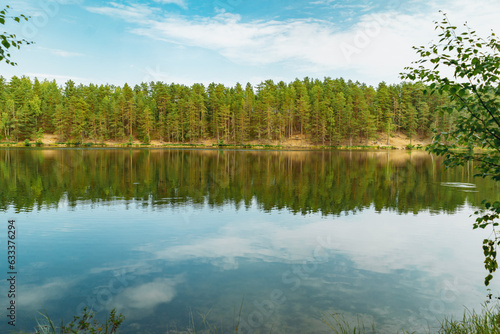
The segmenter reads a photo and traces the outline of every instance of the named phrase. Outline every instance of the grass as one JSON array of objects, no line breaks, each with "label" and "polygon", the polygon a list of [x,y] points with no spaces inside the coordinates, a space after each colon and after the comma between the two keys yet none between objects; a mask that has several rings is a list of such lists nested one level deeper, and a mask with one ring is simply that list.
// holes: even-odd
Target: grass
[{"label": "grass", "polygon": [[498,303],[492,306],[484,304],[480,313],[466,309],[462,319],[458,320],[452,318],[445,318],[438,333],[443,334],[467,334],[471,333],[480,334],[495,334],[500,333],[500,305]]},{"label": "grass", "polygon": [[[229,333],[226,331],[224,331],[224,325],[222,320],[219,325],[212,323],[207,319],[212,310],[210,310],[205,314],[200,313],[201,323],[197,324],[194,316],[192,312],[190,312],[189,317],[189,326],[187,331],[183,330],[179,331],[176,329],[172,332],[167,329],[167,334],[171,333],[184,333],[194,334],[198,333],[211,334],[219,334]],[[244,301],[243,297],[238,313],[236,308],[234,309],[233,316],[233,322],[230,333],[237,334],[239,333],[240,326],[241,320],[241,315]]]},{"label": "grass", "polygon": [[[84,308],[81,315],[73,317],[72,321],[66,325],[62,322],[58,327],[50,318],[47,313],[41,313],[42,318],[38,320],[38,324],[33,334],[57,334],[62,333],[97,334],[115,334],[125,319],[122,314],[117,315],[114,308],[104,323],[97,322],[93,311]],[[493,304],[484,304],[480,313],[466,309],[462,319],[446,318],[442,321],[439,329],[433,332],[429,329],[426,333],[451,334],[500,334],[500,303]],[[195,320],[195,315],[190,311],[188,328],[180,330],[176,328],[171,329],[167,328],[165,333],[186,333],[193,334],[200,333],[209,334],[230,333],[237,334],[241,332],[240,328],[244,297],[239,308],[234,309],[231,329],[229,333],[221,320],[219,324],[208,321],[211,310],[204,314],[199,314],[200,321]],[[351,334],[384,333],[376,330],[374,321],[369,326],[358,316],[355,321],[348,321],[342,313],[324,314],[322,320],[333,334]],[[401,334],[412,334],[417,332],[401,329]],[[262,328],[256,332],[265,334]],[[271,327],[269,334],[274,331]],[[16,332],[21,334],[26,332]]]},{"label": "grass", "polygon": [[[281,150],[285,149],[302,150],[368,150],[372,149],[385,150],[398,149],[394,146],[366,145],[322,145],[318,143],[317,145],[293,146],[287,146],[280,143],[276,145],[268,144],[254,144],[238,142],[225,143],[222,139],[215,143],[209,144],[181,142],[177,143],[165,143],[158,145],[144,142],[140,143],[132,142],[129,138],[129,141],[120,143],[110,144],[110,147],[132,148],[133,147],[165,147],[172,148],[187,147],[223,149],[248,149],[271,150]],[[72,147],[108,147],[106,143],[92,142],[83,143],[77,140],[61,141],[45,144],[39,140],[36,142],[29,142],[29,139],[22,142],[0,142],[0,146],[32,146],[43,147],[61,146]],[[424,148],[420,144],[416,146],[407,145],[406,149],[420,149]]]},{"label": "grass", "polygon": [[405,149],[408,150],[422,150],[426,148],[420,144],[415,145],[409,144],[405,146]]},{"label": "grass", "polygon": [[343,145],[323,145],[325,146],[320,146],[320,148],[327,149],[351,150],[367,150],[371,149],[386,150],[394,150],[398,149],[398,148],[394,146],[390,146],[370,145],[353,145],[349,146]]},{"label": "grass", "polygon": [[[92,147],[97,146],[99,147],[108,146],[104,143],[93,143],[87,142],[89,143],[73,142],[57,142],[53,144],[56,145],[64,145],[68,147]],[[51,146],[51,144],[48,145]]]},{"label": "grass", "polygon": [[[355,324],[351,323],[345,319],[344,315],[340,313],[335,313],[328,315],[323,315],[322,321],[331,329],[333,333],[338,334],[345,334],[349,333],[358,334],[362,334],[367,333],[367,328],[363,321],[358,316]],[[371,331],[368,333],[376,333],[375,326],[373,322],[371,326],[370,325]]]},{"label": "grass", "polygon": [[[433,332],[429,329],[426,333],[451,334],[500,334],[500,304],[497,303],[493,305],[483,304],[480,314],[473,310],[466,309],[461,319],[455,319],[452,317],[446,318],[441,322],[440,327],[437,331]],[[342,314],[332,314],[327,316],[323,316],[323,322],[336,334],[354,334],[377,333],[374,322],[369,328],[358,317],[355,323],[347,321]],[[417,332],[401,329],[401,333],[406,334],[411,334]]]},{"label": "grass", "polygon": [[[103,324],[95,319],[95,313],[86,307],[82,311],[82,315],[74,316],[72,321],[65,325],[62,321],[58,327],[53,321],[46,312],[40,313],[42,317],[41,319],[37,320],[37,325],[34,334],[67,334],[71,333],[84,334],[117,334],[119,328],[125,319],[125,318],[122,314],[116,315],[116,309],[111,310],[109,316]],[[16,332],[22,334],[26,332]]]},{"label": "grass", "polygon": [[162,144],[162,146],[167,147],[171,146],[178,147],[201,147],[206,146],[202,144],[188,143],[165,143],[167,144]]},{"label": "grass", "polygon": [[266,148],[264,149],[271,148],[275,149],[278,148],[283,148],[283,145],[279,145],[261,144],[244,144],[240,143],[238,144],[234,143],[236,144],[229,143],[231,144],[226,144],[222,142],[218,142],[220,143],[216,143],[212,144],[212,147],[218,147],[237,148]]}]

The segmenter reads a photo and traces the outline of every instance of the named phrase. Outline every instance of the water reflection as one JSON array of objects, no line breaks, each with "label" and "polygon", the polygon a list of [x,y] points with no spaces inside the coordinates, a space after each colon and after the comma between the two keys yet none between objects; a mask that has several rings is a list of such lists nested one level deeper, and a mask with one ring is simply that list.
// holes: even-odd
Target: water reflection
[{"label": "water reflection", "polygon": [[[484,300],[481,242],[483,233],[471,231],[473,205],[486,197],[499,196],[495,185],[472,177],[471,167],[446,171],[441,169],[437,160],[423,153],[298,152],[106,150],[0,150],[2,172],[7,170],[10,176],[0,175],[3,212],[18,221],[20,262],[19,327],[28,330],[34,326],[38,310],[43,308],[57,319],[69,319],[87,304],[102,314],[116,305],[127,316],[122,333],[158,333],[183,331],[190,322],[190,312],[201,323],[198,313],[209,313],[209,322],[227,329],[232,325],[234,311],[244,298],[241,333],[261,331],[281,333],[328,333],[321,315],[340,312],[353,321],[359,314],[370,326],[373,321],[380,332],[392,333],[401,328],[421,332],[443,315],[463,312],[463,306],[476,307]],[[2,284],[0,294],[6,295]]]},{"label": "water reflection", "polygon": [[[4,210],[11,204],[18,211],[55,207],[64,202],[73,208],[83,201],[94,203],[109,203],[118,199],[141,202],[143,206],[170,207],[182,204],[202,205],[206,202],[213,207],[233,202],[237,206],[249,207],[254,198],[263,211],[285,208],[295,213],[320,212],[324,214],[337,214],[347,211],[359,211],[374,205],[376,210],[390,209],[400,213],[417,212],[428,209],[453,212],[467,201],[473,205],[483,200],[476,195],[463,193],[474,190],[489,198],[498,197],[498,188],[484,180],[473,178],[473,165],[446,171],[441,169],[439,160],[422,152],[279,152],[195,150],[112,150],[108,149],[80,150],[45,150],[5,149],[0,151],[0,210]],[[475,188],[471,188],[466,184],[474,184]]]}]

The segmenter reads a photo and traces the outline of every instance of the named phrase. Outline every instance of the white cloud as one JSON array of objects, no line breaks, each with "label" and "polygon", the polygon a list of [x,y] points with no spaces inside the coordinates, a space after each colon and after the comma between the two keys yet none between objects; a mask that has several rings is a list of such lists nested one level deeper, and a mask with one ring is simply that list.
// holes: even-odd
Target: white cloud
[{"label": "white cloud", "polygon": [[[144,71],[144,75],[141,82],[149,82],[153,81],[154,82],[159,81],[167,83],[172,83],[181,84],[189,86],[196,82],[196,83],[200,83],[200,80],[195,80],[191,78],[184,76],[177,76],[168,71],[164,71],[159,65],[154,66],[156,67],[147,66]],[[214,80],[206,80],[206,82],[201,82],[206,85],[210,84]]]},{"label": "white cloud", "polygon": [[54,55],[60,56],[63,57],[76,57],[83,56],[83,54],[77,52],[73,52],[59,49],[55,49],[43,47],[38,47],[38,49],[47,51]]},{"label": "white cloud", "polygon": [[62,84],[69,80],[71,80],[75,82],[85,83],[89,83],[92,81],[91,80],[87,78],[77,77],[73,76],[61,75],[46,73],[25,73],[25,75],[32,78],[45,79],[49,80],[50,81],[55,80],[59,83]]},{"label": "white cloud", "polygon": [[113,2],[111,2],[109,7],[85,7],[85,9],[93,13],[105,15],[113,17],[117,17],[125,20],[131,22],[140,21],[149,17],[155,12],[155,10],[145,5],[136,4],[128,5],[124,5]]},{"label": "white cloud", "polygon": [[[425,44],[436,38],[433,21],[441,18],[438,9],[446,11],[453,23],[458,25],[467,20],[477,31],[487,31],[486,27],[500,31],[500,22],[496,16],[500,9],[500,3],[481,0],[471,3],[464,0],[450,1],[430,2],[426,1],[400,2],[382,12],[366,12],[358,8],[364,14],[360,16],[358,22],[343,31],[332,22],[313,18],[280,20],[258,20],[246,21],[239,15],[222,11],[212,17],[191,17],[161,13],[159,9],[141,5],[124,5],[113,3],[105,7],[86,7],[91,12],[120,18],[130,23],[132,33],[175,44],[206,49],[216,52],[237,64],[254,65],[258,66],[279,64],[291,67],[294,71],[308,74],[342,71],[350,71],[377,82],[384,80],[392,82],[399,82],[398,75],[416,56],[411,46]],[[322,0],[310,4],[327,4],[331,2]]]},{"label": "white cloud", "polygon": [[369,10],[369,9],[373,8],[372,2],[368,3],[369,2],[361,3],[340,3],[336,0],[316,0],[318,1],[313,1],[309,3],[312,5],[322,5],[327,6],[333,9],[359,9],[363,11]]}]

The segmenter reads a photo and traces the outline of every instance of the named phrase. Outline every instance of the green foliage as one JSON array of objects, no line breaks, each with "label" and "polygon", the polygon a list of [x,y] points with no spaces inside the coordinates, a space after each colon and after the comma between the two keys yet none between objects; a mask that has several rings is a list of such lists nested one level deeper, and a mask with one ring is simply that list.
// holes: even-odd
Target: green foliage
[{"label": "green foliage", "polygon": [[[433,331],[429,329],[424,332],[428,333],[449,334],[500,334],[500,306],[497,302],[495,305],[489,305],[486,303],[482,305],[480,313],[473,310],[466,309],[462,319],[454,319],[453,317],[445,318],[438,329]],[[348,321],[343,314],[337,313],[323,316],[322,321],[331,329],[333,333],[340,334],[348,334],[377,333],[374,323],[368,327],[363,320],[358,316],[355,321]],[[408,334],[417,333],[410,330],[412,329],[402,329],[398,333]]]},{"label": "green foliage", "polygon": [[489,273],[485,278],[485,285],[488,285],[493,277],[492,273],[493,273],[498,269],[497,256],[497,246],[500,245],[500,241],[496,229],[499,225],[498,220],[500,216],[500,202],[498,201],[491,203],[489,201],[483,200],[482,204],[488,213],[485,213],[484,210],[475,212],[476,215],[482,214],[483,215],[477,218],[473,226],[474,229],[480,228],[483,229],[489,226],[492,226],[492,239],[483,239],[483,251],[485,258],[484,263],[485,269],[487,269]]},{"label": "green foliage", "polygon": [[[500,182],[500,102],[500,41],[493,32],[486,40],[480,37],[466,25],[464,32],[459,32],[444,15],[443,21],[434,23],[439,31],[440,42],[427,47],[422,46],[414,48],[421,58],[414,63],[416,67],[406,67],[407,72],[401,76],[405,79],[419,80],[429,85],[428,90],[430,94],[448,94],[451,103],[444,110],[449,113],[459,111],[455,129],[442,129],[436,132],[433,143],[426,150],[445,157],[444,164],[448,167],[461,166],[472,161],[478,162],[475,166],[478,176],[491,178]],[[485,257],[485,267],[489,273],[484,283],[488,285],[498,267],[496,256],[500,240],[494,228],[499,224],[495,222],[499,214],[498,204],[485,201],[485,207],[490,213],[477,218],[474,228],[492,226],[493,232],[491,239],[485,239],[483,245]],[[441,75],[444,73],[452,72],[452,77]],[[484,151],[476,152],[477,147]]]},{"label": "green foliage", "polygon": [[24,146],[28,147],[31,146],[30,143],[29,139],[25,139],[24,144]]},{"label": "green foliage", "polygon": [[484,334],[500,334],[500,305],[496,304],[492,306],[485,304],[482,308],[481,313],[478,313],[473,310],[465,310],[462,320],[458,320],[451,318],[447,318],[441,323],[441,327],[438,332],[441,334],[467,334],[471,333]]},{"label": "green foliage", "polygon": [[138,85],[133,89],[125,84],[123,88],[106,85],[76,85],[70,80],[61,88],[55,82],[32,80],[26,77],[19,78],[14,76],[9,83],[0,77],[0,139],[5,138],[17,141],[40,138],[43,132],[56,134],[61,142],[74,141],[79,142],[113,140],[120,141],[132,137],[146,143],[156,139],[161,142],[197,144],[207,139],[233,144],[254,140],[276,141],[280,144],[285,140],[300,140],[302,144],[338,145],[349,140],[351,146],[359,144],[351,140],[366,141],[376,138],[382,132],[392,133],[396,129],[413,136],[417,127],[420,134],[428,134],[435,125],[450,126],[455,116],[439,114],[438,107],[445,102],[440,96],[424,97],[422,84],[382,85],[376,90],[363,84],[337,79],[311,80],[307,78],[290,83],[267,81],[257,86],[257,91],[248,83],[245,89],[238,84],[234,87],[212,84],[207,87],[197,83],[190,87],[176,84],[168,85],[160,82]]},{"label": "green foliage", "polygon": [[64,326],[63,322],[58,328],[46,313],[42,314],[43,320],[38,323],[35,334],[68,334],[72,333],[83,334],[109,334],[118,333],[118,329],[126,318],[122,314],[116,315],[116,309],[111,310],[108,319],[103,323],[98,322],[95,318],[95,313],[86,307],[82,311],[82,315],[74,316],[72,321]]},{"label": "green foliage", "polygon": [[[12,65],[18,65],[11,60],[11,55],[9,49],[12,47],[19,49],[24,44],[28,45],[34,42],[29,42],[24,39],[18,40],[15,34],[10,34],[4,31],[0,36],[0,61],[5,60],[6,63]],[[11,19],[18,23],[22,20],[28,21],[29,17],[22,14],[21,15],[12,17],[7,14],[10,8],[7,4],[4,9],[0,10],[0,25],[6,25],[6,19]]]}]

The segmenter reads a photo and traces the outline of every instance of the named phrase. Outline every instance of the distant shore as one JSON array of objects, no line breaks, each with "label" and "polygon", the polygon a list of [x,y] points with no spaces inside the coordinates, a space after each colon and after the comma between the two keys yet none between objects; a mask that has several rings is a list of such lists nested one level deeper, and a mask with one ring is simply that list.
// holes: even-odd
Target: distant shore
[{"label": "distant shore", "polygon": [[56,135],[50,134],[44,134],[43,137],[35,141],[31,140],[18,142],[4,141],[0,141],[0,147],[89,147],[130,148],[185,148],[218,149],[222,148],[233,149],[268,149],[301,150],[336,149],[394,149],[399,150],[411,148],[419,148],[430,144],[431,138],[414,138],[411,141],[405,134],[396,134],[390,138],[388,145],[386,136],[381,136],[377,139],[369,140],[346,142],[345,141],[338,144],[322,143],[313,143],[298,137],[281,141],[273,140],[256,140],[240,143],[235,143],[212,140],[202,140],[204,141],[178,143],[174,142],[162,142],[158,140],[153,140],[149,143],[143,143],[137,140],[129,141],[112,141],[108,140],[102,141],[98,141],[87,140],[82,143],[74,141],[60,141]]}]

